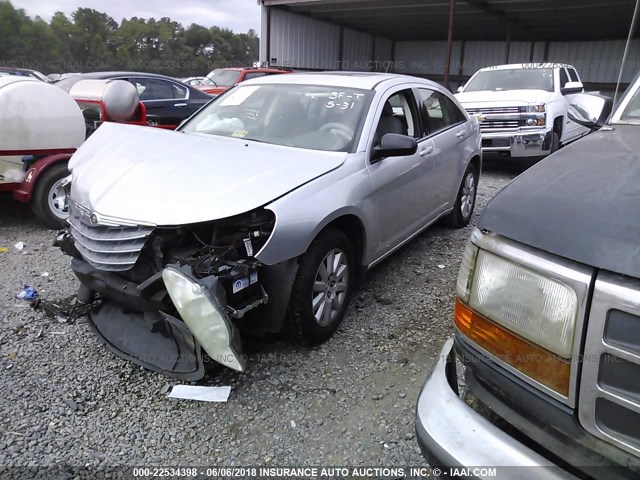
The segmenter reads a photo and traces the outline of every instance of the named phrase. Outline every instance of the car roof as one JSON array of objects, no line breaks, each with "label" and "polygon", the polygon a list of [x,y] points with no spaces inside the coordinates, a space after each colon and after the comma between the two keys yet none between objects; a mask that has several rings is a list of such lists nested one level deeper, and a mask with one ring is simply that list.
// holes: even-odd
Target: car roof
[{"label": "car roof", "polygon": [[243,82],[241,85],[262,84],[289,84],[322,85],[347,88],[353,88],[371,90],[375,90],[380,84],[415,82],[423,82],[435,86],[439,86],[434,82],[421,78],[405,75],[385,73],[365,72],[349,72],[339,71],[337,72],[296,72],[286,75],[276,75],[261,77]]},{"label": "car roof", "polygon": [[528,63],[508,64],[485,67],[479,70],[481,71],[496,70],[519,69],[548,69],[559,68],[564,67],[573,68],[571,65],[559,63],[542,63]]},{"label": "car roof", "polygon": [[175,78],[160,74],[142,72],[124,71],[105,71],[101,72],[92,72],[77,74],[80,76],[87,78],[102,79],[106,79],[123,76],[138,76],[153,77],[165,79],[175,80]]}]

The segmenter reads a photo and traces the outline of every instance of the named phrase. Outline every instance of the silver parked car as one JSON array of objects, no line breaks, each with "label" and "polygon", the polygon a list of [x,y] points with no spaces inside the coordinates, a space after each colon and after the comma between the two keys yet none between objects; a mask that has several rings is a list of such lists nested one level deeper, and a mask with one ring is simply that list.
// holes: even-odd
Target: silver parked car
[{"label": "silver parked car", "polygon": [[362,73],[317,73],[271,76],[242,83],[216,99],[174,131],[104,123],[74,155],[69,165],[72,172],[70,228],[58,238],[62,248],[73,257],[72,268],[81,282],[80,300],[98,300],[90,316],[91,324],[113,351],[143,366],[184,379],[202,378],[206,353],[213,360],[242,372],[247,362],[241,352],[239,331],[275,333],[290,325],[309,344],[326,340],[338,328],[361,275],[441,217],[454,227],[466,226],[472,215],[481,165],[481,144],[478,122],[468,116],[449,92],[433,82],[407,76]]}]

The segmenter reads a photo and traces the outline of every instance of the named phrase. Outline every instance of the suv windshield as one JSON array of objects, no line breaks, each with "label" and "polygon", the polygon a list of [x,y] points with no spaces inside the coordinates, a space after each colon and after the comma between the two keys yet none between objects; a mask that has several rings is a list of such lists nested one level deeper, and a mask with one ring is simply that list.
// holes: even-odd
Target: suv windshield
[{"label": "suv windshield", "polygon": [[221,69],[217,70],[214,70],[207,75],[207,78],[214,82],[216,86],[227,87],[235,85],[240,75],[240,71],[234,70],[226,70]]},{"label": "suv windshield", "polygon": [[350,151],[355,143],[363,119],[368,109],[373,93],[370,91],[336,87],[282,84],[284,85],[261,85],[239,86],[218,97],[188,122],[181,131],[188,133],[223,136],[301,148],[330,151]]},{"label": "suv windshield", "polygon": [[479,72],[464,88],[463,92],[492,91],[500,91],[526,89],[534,89],[552,92],[554,87],[553,76],[553,69],[524,69],[512,69],[488,70]]}]

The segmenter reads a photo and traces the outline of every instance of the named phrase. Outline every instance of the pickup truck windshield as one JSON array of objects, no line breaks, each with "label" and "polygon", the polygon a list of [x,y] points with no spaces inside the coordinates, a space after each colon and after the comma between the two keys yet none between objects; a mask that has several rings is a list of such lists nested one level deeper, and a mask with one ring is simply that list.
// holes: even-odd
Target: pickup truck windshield
[{"label": "pickup truck windshield", "polygon": [[503,69],[480,71],[464,88],[464,92],[491,91],[500,91],[530,89],[543,90],[552,92],[554,88],[553,73],[553,69]]},{"label": "pickup truck windshield", "polygon": [[373,93],[369,91],[342,87],[281,84],[283,85],[240,85],[218,97],[189,121],[181,130],[185,133],[231,137],[240,139],[308,149],[331,151],[351,151],[370,103]]}]

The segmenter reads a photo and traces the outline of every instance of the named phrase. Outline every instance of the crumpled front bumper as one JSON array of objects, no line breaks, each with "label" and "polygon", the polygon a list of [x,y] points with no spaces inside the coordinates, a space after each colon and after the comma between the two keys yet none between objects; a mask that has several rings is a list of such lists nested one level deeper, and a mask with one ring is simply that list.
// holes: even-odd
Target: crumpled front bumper
[{"label": "crumpled front bumper", "polygon": [[422,452],[431,466],[469,468],[471,473],[470,478],[484,478],[482,472],[482,467],[511,467],[501,472],[508,475],[504,477],[522,480],[561,480],[576,479],[576,477],[561,469],[491,423],[466,404],[458,395],[452,385],[457,381],[454,349],[452,337],[445,344],[420,393],[416,411],[416,433]]}]

